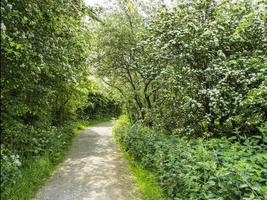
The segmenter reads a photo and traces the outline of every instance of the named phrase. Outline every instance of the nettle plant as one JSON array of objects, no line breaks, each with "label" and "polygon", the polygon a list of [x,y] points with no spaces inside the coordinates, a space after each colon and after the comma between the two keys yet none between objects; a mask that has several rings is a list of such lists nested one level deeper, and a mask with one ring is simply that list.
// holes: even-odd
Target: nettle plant
[{"label": "nettle plant", "polygon": [[258,143],[258,136],[248,137],[244,137],[242,144],[233,138],[214,138],[210,139],[181,137],[163,134],[159,134],[159,132],[142,126],[139,124],[131,125],[124,115],[114,125],[113,130],[116,140],[122,145],[123,149],[131,155],[133,159],[146,169],[153,170],[166,195],[167,199],[173,200],[192,199],[250,199],[261,200],[266,199],[267,192],[266,181],[266,145]]}]

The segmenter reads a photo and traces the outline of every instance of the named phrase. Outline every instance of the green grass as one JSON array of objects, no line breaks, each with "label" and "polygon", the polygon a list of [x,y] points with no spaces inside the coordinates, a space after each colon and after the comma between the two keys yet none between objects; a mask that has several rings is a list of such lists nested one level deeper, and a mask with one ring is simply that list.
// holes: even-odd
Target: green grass
[{"label": "green grass", "polygon": [[136,179],[136,185],[138,186],[140,193],[141,191],[142,199],[145,200],[161,200],[165,199],[164,196],[162,189],[156,180],[155,175],[151,172],[142,168],[142,167],[132,163],[131,165],[130,163],[130,170],[135,177]]},{"label": "green grass", "polygon": [[117,128],[118,129],[122,129],[122,128],[118,122],[119,121],[124,121],[126,125],[125,129],[122,131],[127,131],[127,125],[128,120],[127,116],[121,116],[116,122],[113,126],[112,130],[114,139],[119,144],[120,148],[123,153],[124,157],[128,162],[129,170],[134,176],[136,185],[138,188],[140,193],[143,200],[165,200],[166,198],[164,194],[163,190],[159,184],[154,173],[151,171],[145,169],[136,162],[133,159],[125,150],[124,147],[120,142]]},{"label": "green grass", "polygon": [[131,172],[134,176],[135,180],[135,182],[141,194],[142,200],[162,200],[166,199],[162,189],[156,179],[156,177],[153,172],[147,170],[142,168],[139,164],[134,161],[133,160],[128,153],[124,152],[123,151],[124,157],[127,161],[128,159],[130,173]]},{"label": "green grass", "polygon": [[24,166],[21,170],[21,176],[17,178],[16,183],[16,184],[11,187],[7,187],[5,190],[5,198],[3,199],[10,200],[26,200],[32,198],[35,194],[38,189],[42,186],[49,176],[54,170],[56,167],[56,165],[52,163],[49,159],[48,154],[37,159],[29,160],[25,161]]},{"label": "green grass", "polygon": [[57,159],[57,162],[53,162],[50,157],[48,153],[40,157],[23,161],[23,166],[21,169],[21,176],[17,177],[16,184],[12,184],[12,186],[5,186],[5,193],[3,197],[1,194],[2,200],[28,200],[34,197],[39,188],[43,185],[52,173],[57,167],[59,163],[63,161],[66,154],[72,142],[74,136],[78,134],[80,130],[86,127],[103,122],[111,119],[111,117],[105,117],[105,118],[86,121],[84,120],[75,122],[72,126],[72,129],[68,130],[73,132],[73,138],[72,136],[69,141],[66,141],[66,145],[61,149]]}]

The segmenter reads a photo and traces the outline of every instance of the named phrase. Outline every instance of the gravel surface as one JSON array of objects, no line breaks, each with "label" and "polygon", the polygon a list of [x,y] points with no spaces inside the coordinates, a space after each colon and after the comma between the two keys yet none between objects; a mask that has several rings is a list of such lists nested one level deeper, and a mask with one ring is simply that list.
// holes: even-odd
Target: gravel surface
[{"label": "gravel surface", "polygon": [[133,177],[129,174],[126,161],[123,159],[122,154],[112,138],[112,122],[106,122],[84,129],[74,140],[72,146],[64,162],[59,167],[42,188],[38,192],[35,199],[38,200],[139,200],[140,198],[133,182]]}]

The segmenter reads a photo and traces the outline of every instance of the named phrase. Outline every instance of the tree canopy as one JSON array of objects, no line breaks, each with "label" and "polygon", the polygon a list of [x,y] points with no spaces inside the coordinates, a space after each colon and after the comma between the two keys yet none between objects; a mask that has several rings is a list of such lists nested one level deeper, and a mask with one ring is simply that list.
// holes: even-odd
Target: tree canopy
[{"label": "tree canopy", "polygon": [[96,67],[99,75],[105,78],[106,82],[118,90],[125,100],[128,112],[134,121],[140,120],[149,125],[178,134],[189,135],[209,135],[220,136],[231,135],[235,130],[248,135],[258,134],[261,127],[266,125],[267,110],[266,103],[266,79],[267,75],[266,50],[266,4],[262,1],[249,2],[245,1],[236,2],[228,1],[182,1],[171,9],[164,7],[159,8],[156,14],[148,19],[143,17],[138,11],[129,9],[126,13],[123,8],[121,14],[111,16],[97,29],[95,49]]},{"label": "tree canopy", "polygon": [[21,167],[35,159],[46,158],[46,164],[57,164],[63,157],[66,149],[75,133],[82,125],[76,126],[79,122],[124,114],[115,127],[116,138],[122,145],[143,167],[157,171],[158,179],[166,192],[169,199],[197,199],[201,190],[201,199],[263,199],[266,194],[266,165],[267,109],[267,7],[265,0],[177,0],[167,4],[160,0],[151,1],[143,0],[117,0],[115,6],[109,10],[87,6],[83,0],[60,0],[56,1],[28,0],[1,0],[1,130],[1,157],[3,157],[3,173],[1,169],[1,186],[6,188],[1,196],[11,200],[12,189],[21,174]]}]

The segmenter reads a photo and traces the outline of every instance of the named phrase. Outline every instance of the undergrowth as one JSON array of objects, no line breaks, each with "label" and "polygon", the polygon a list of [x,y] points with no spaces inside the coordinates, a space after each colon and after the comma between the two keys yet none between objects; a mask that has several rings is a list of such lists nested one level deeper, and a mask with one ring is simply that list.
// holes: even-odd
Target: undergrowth
[{"label": "undergrowth", "polygon": [[[46,149],[43,149],[41,154],[29,157],[30,158],[18,158],[20,159],[15,158],[14,162],[19,162],[17,166],[13,164],[8,160],[8,155],[4,151],[5,147],[1,148],[1,154],[7,159],[2,161],[1,166],[1,199],[6,200],[26,200],[30,199],[34,197],[37,191],[45,182],[52,173],[56,168],[59,163],[63,161],[66,154],[70,146],[75,135],[77,135],[81,129],[104,121],[110,120],[110,117],[105,117],[105,118],[86,121],[87,120],[81,120],[67,124],[61,127],[55,128],[53,130],[53,134],[50,134],[51,138],[48,138],[49,143],[47,143]],[[12,153],[9,157],[14,157]]]},{"label": "undergrowth", "polygon": [[161,186],[168,200],[180,200],[197,199],[202,200],[211,199],[232,200],[239,199],[246,200],[250,199],[257,200],[262,200],[267,198],[267,173],[266,169],[267,157],[266,144],[262,142],[263,138],[243,138],[242,142],[234,138],[219,138],[215,139],[193,138],[189,139],[184,137],[173,136],[160,134],[153,130],[139,125],[131,125],[125,116],[119,119],[114,126],[114,131],[116,139],[127,153],[143,168],[153,172],[156,176],[158,182]]},{"label": "undergrowth", "polygon": [[136,184],[139,189],[140,192],[143,200],[164,200],[165,198],[164,194],[161,187],[160,186],[157,181],[154,173],[148,170],[143,168],[140,164],[137,163],[132,160],[130,163],[130,167],[129,167],[132,174],[134,175]]},{"label": "undergrowth", "polygon": [[[163,200],[166,198],[164,194],[162,189],[156,179],[156,177],[154,173],[146,169],[145,169],[128,154],[123,148],[121,145],[121,149],[123,153],[125,159],[128,161],[129,171],[133,174],[136,186],[137,186],[143,200]],[[115,133],[115,139],[117,139]]]}]

